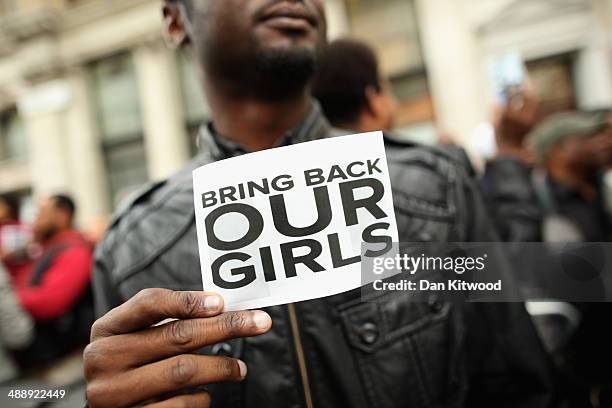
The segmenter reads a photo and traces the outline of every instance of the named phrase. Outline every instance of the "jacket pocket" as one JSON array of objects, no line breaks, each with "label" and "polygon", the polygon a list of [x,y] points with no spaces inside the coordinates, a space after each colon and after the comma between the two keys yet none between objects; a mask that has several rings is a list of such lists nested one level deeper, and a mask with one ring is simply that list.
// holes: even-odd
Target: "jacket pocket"
[{"label": "jacket pocket", "polygon": [[340,306],[340,315],[368,401],[369,406],[379,408],[451,406],[461,403],[460,391],[462,387],[462,327],[455,317],[451,304],[443,302],[435,295],[431,295],[428,302],[413,302],[408,299],[408,293],[385,293],[365,302],[358,300]]}]

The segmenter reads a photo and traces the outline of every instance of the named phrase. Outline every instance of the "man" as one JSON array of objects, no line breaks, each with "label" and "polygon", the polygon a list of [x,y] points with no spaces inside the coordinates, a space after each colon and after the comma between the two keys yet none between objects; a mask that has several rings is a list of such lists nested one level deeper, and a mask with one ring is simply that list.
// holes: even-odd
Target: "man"
[{"label": "man", "polygon": [[522,90],[509,89],[508,100],[513,102],[502,106],[497,106],[494,113],[493,123],[496,148],[496,156],[487,162],[482,184],[483,191],[491,214],[501,238],[508,242],[536,242],[541,240],[541,209],[531,183],[531,171],[535,163],[535,156],[524,141],[540,120],[539,103],[531,85],[526,85]]},{"label": "man", "polygon": [[76,208],[72,199],[64,195],[54,195],[41,200],[33,227],[34,238],[41,247],[41,253],[15,277],[15,291],[21,305],[33,318],[36,324],[36,336],[33,344],[19,355],[20,362],[26,366],[39,365],[50,362],[84,342],[84,335],[92,321],[92,310],[89,286],[91,278],[92,247],[74,228],[73,224]]},{"label": "man", "polygon": [[317,69],[317,74],[313,84],[313,95],[320,102],[324,115],[335,128],[348,129],[360,132],[365,132],[381,130],[388,131],[393,128],[393,121],[397,106],[397,101],[391,90],[387,81],[382,78],[376,56],[372,49],[360,41],[347,39],[333,41],[328,45],[323,59]]},{"label": "man", "polygon": [[[498,222],[503,236],[510,241],[580,241],[599,242],[611,240],[612,225],[606,208],[604,179],[612,166],[612,127],[609,114],[569,112],[553,115],[534,128],[529,124],[534,122],[534,115],[523,115],[523,121],[513,120],[513,128],[500,131],[500,151],[497,159],[489,163],[485,177],[485,192],[493,204],[491,208]],[[511,210],[522,211],[522,214],[512,214]],[[505,118],[514,115],[506,113]],[[532,176],[534,165],[537,169]],[[521,117],[518,112],[514,116]]]},{"label": "man", "polygon": [[[406,293],[388,294],[373,302],[361,302],[360,290],[322,299],[256,311],[224,313],[222,298],[202,291],[194,216],[191,171],[200,165],[253,151],[331,136],[331,130],[311,98],[309,84],[325,42],[325,21],[322,1],[236,0],[165,1],[163,6],[167,36],[177,45],[191,44],[214,120],[201,131],[202,154],[172,179],[149,186],[120,211],[96,255],[94,279],[97,309],[103,316],[92,327],[91,342],[84,354],[88,401],[91,408],[202,406],[240,407],[355,407],[500,406],[543,407],[552,403],[548,365],[522,304],[450,304],[433,296],[427,304],[411,302]],[[433,150],[413,149],[389,141],[388,156],[400,236],[403,241],[436,241],[495,240],[473,183],[443,155]],[[206,385],[208,392],[192,389]]]},{"label": "man", "polygon": [[[543,226],[543,239],[565,242],[609,242],[612,238],[612,215],[606,209],[604,198],[603,176],[612,169],[612,126],[608,114],[596,114],[572,112],[553,116],[537,127],[529,136],[530,140],[543,167],[541,174],[535,177],[535,190],[541,202],[544,215]],[[573,398],[575,406],[581,406],[589,399],[601,406],[608,404],[612,395],[612,375],[609,368],[612,363],[612,330],[607,323],[612,310],[609,303],[577,303],[583,317],[580,326],[567,347],[567,366],[578,380],[574,379],[577,389]],[[573,271],[578,281],[580,276],[587,276],[587,272],[581,268]]]},{"label": "man", "polygon": [[[323,58],[318,64],[317,71],[312,87],[312,94],[320,103],[324,115],[335,128],[356,133],[379,131],[389,132],[393,129],[398,106],[398,102],[389,83],[381,74],[376,54],[366,43],[351,39],[340,39],[329,44],[326,48]],[[453,143],[440,142],[441,148],[450,159],[465,167],[470,175],[474,175],[475,171],[465,151]],[[387,137],[391,138],[394,136],[386,132]]]},{"label": "man", "polygon": [[612,240],[612,231],[611,214],[607,213],[605,201],[603,177],[612,167],[612,126],[606,114],[595,114],[574,112],[556,115],[545,121],[533,131],[530,137],[545,172],[545,178],[537,181],[536,190],[543,203],[548,203],[547,213],[555,212],[559,216],[565,218],[574,231],[574,240],[596,242],[602,242]]},{"label": "man", "polygon": [[[604,178],[612,167],[612,127],[609,113],[567,112],[551,116],[531,130],[532,115],[523,116],[523,132],[501,132],[500,157],[488,166],[486,179],[488,184],[487,193],[493,203],[504,198],[504,204],[492,206],[502,230],[507,232],[506,237],[511,241],[580,242],[606,242],[612,239],[612,216],[606,208]],[[548,269],[563,276],[569,273],[576,283],[572,290],[578,292],[579,283],[588,282],[593,285],[582,303],[572,303],[582,318],[573,324],[578,330],[569,332],[564,341],[558,334],[552,339],[544,338],[546,344],[558,344],[556,353],[562,357],[564,371],[572,388],[571,406],[584,406],[590,402],[604,407],[612,394],[612,377],[608,368],[612,362],[612,352],[609,346],[612,341],[612,332],[606,323],[611,311],[608,303],[586,303],[600,296],[597,292],[601,288],[596,279],[606,278],[597,274],[584,278],[590,269],[576,265],[568,271],[558,270],[553,261]],[[546,286],[538,287],[538,273],[524,264],[523,273],[537,277],[535,281],[526,280],[535,290],[551,298]],[[596,257],[587,257],[591,261],[596,262]],[[498,184],[503,179],[505,184]]]}]

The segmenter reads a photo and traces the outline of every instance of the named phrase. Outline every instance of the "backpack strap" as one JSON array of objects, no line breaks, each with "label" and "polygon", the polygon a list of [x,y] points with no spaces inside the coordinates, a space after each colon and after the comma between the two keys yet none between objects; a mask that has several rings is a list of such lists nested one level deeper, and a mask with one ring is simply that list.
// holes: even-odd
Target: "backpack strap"
[{"label": "backpack strap", "polygon": [[29,283],[29,287],[34,287],[40,285],[46,272],[47,272],[55,258],[60,255],[63,251],[67,250],[71,245],[79,242],[75,240],[70,240],[72,241],[60,243],[50,248],[45,252],[40,260],[35,264],[31,279]]}]

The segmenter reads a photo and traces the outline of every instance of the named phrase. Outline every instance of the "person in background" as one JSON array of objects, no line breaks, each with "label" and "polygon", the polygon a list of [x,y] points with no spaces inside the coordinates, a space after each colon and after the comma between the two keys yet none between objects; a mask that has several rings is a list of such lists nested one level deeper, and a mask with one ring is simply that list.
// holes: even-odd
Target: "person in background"
[{"label": "person in background", "polygon": [[92,256],[92,245],[73,226],[76,208],[72,199],[65,195],[54,195],[40,201],[37,217],[33,225],[34,240],[42,247],[40,252],[26,270],[20,272],[15,281],[15,291],[21,305],[36,321],[36,337],[34,343],[19,356],[19,360],[24,366],[38,365],[54,360],[87,340],[88,328],[92,321],[93,311],[90,287]]},{"label": "person in background", "polygon": [[[544,241],[565,242],[610,242],[612,238],[612,215],[606,209],[604,178],[612,168],[612,123],[608,113],[569,112],[553,116],[535,128],[528,138],[541,167],[534,171],[533,185],[543,211],[542,232]],[[569,340],[565,352],[564,367],[573,386],[573,406],[579,407],[589,401],[595,406],[610,406],[612,402],[612,375],[609,370],[612,365],[612,330],[608,322],[612,313],[610,303],[593,303],[585,302],[598,294],[592,293],[582,302],[573,303],[580,311],[581,320],[577,330]],[[581,265],[579,269],[572,270],[572,276],[576,276],[578,284],[586,279],[593,284],[603,277],[589,276],[589,269]],[[598,262],[587,255],[586,259]]]},{"label": "person in background", "polygon": [[612,228],[606,202],[605,180],[612,166],[612,127],[608,113],[567,112],[554,115],[536,125],[527,99],[519,112],[508,108],[501,116],[497,128],[499,152],[497,158],[488,163],[483,182],[483,188],[500,231],[506,241],[519,242],[548,241],[572,241],[601,242],[610,240]]},{"label": "person in background", "polygon": [[15,198],[8,195],[0,195],[0,260],[12,275],[20,268],[29,262],[29,257],[27,251],[27,245],[31,238],[31,233],[28,227],[22,224],[19,220],[19,202]]},{"label": "person in background", "polygon": [[[498,157],[488,164],[484,180],[484,189],[494,217],[506,241],[527,242],[538,241],[564,243],[573,242],[609,242],[612,238],[612,215],[606,202],[606,181],[612,168],[612,124],[609,112],[567,112],[554,115],[535,125],[535,115],[528,99],[519,110],[508,108],[501,117],[498,127],[498,143],[500,150]],[[608,303],[589,303],[598,296],[598,275],[587,277],[590,268],[580,265],[568,271],[552,269],[556,273],[575,277],[576,291],[581,283],[589,281],[594,289],[583,299],[569,303],[562,299],[555,303],[567,310],[568,306],[573,310],[572,329],[561,339],[542,337],[545,343],[558,345],[549,349],[556,354],[559,366],[566,378],[572,407],[593,406],[608,406],[612,400],[612,378],[609,368],[612,364],[612,333],[607,322],[612,311]],[[538,286],[537,271],[530,272],[530,265],[525,264],[522,269],[536,278],[526,280],[530,289],[552,300],[556,294],[547,294],[547,286]],[[552,325],[543,320],[535,321],[537,326]]]},{"label": "person in background", "polygon": [[[543,178],[536,178],[535,188],[547,214],[554,214],[566,220],[566,228],[572,228],[573,234],[567,236],[564,240],[594,242],[603,242],[612,240],[612,222],[606,209],[604,187],[604,176],[612,167],[612,123],[608,114],[571,112],[556,115],[546,120],[531,133],[529,137],[543,170]],[[557,228],[554,232],[558,240],[559,232]]]},{"label": "person in background", "polygon": [[[381,75],[379,62],[375,53],[366,43],[353,39],[339,39],[329,44],[317,69],[312,87],[312,94],[320,103],[324,115],[333,127],[346,131],[361,133],[373,131],[383,131],[390,140],[396,138],[392,131],[398,106],[398,102],[392,91],[389,82]],[[474,169],[465,151],[452,142],[439,148],[439,153],[465,168],[470,175],[474,175]]]},{"label": "person in background", "polygon": [[486,164],[485,172],[480,185],[493,220],[503,241],[510,242],[537,242],[541,240],[541,223],[542,211],[531,182],[531,173],[535,163],[535,157],[526,142],[527,137],[539,121],[539,104],[534,92],[527,90],[509,96],[509,100],[521,99],[522,103],[509,103],[504,106],[496,106],[493,121],[495,144],[495,154]]},{"label": "person in background", "polygon": [[32,340],[34,333],[34,326],[33,321],[28,313],[24,311],[14,293],[11,278],[0,261],[0,384],[6,383],[13,380],[17,377],[19,372],[11,356],[11,351],[19,350],[27,347]]},{"label": "person in background", "polygon": [[381,75],[378,61],[374,52],[369,46],[362,42],[350,39],[341,39],[330,43],[318,68],[313,84],[312,92],[314,97],[320,102],[324,115],[334,127],[361,133],[380,130],[387,131],[392,130],[397,107],[397,101],[391,90],[390,85]]},{"label": "person in background", "polygon": [[14,198],[7,195],[0,195],[0,226],[8,225],[18,223],[19,215],[19,203]]}]

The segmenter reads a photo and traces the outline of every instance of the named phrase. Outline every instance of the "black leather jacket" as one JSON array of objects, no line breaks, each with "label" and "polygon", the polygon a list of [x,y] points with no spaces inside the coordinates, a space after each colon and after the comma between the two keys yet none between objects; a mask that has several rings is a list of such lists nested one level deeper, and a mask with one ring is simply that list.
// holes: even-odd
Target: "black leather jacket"
[{"label": "black leather jacket", "polygon": [[544,214],[540,206],[539,200],[533,187],[530,168],[519,161],[510,157],[504,156],[487,163],[486,171],[482,180],[482,190],[492,218],[495,223],[502,240],[509,242],[536,242],[541,241],[541,225]]},{"label": "black leather jacket", "polygon": [[[238,356],[249,365],[249,376],[243,383],[210,386],[215,406],[227,408],[242,407],[371,407],[386,408],[409,407],[542,407],[554,405],[549,365],[522,304],[450,304],[433,297],[428,303],[409,302],[405,293],[382,294],[379,303],[362,303],[358,290],[327,298],[266,309],[274,321],[273,330],[264,336],[233,341],[207,348],[201,352]],[[143,288],[162,287],[177,290],[202,290],[193,207],[191,170],[228,153],[204,130],[204,151],[190,165],[169,180],[151,185],[137,195],[120,211],[103,243],[97,251],[94,277],[97,311],[102,314],[133,296]],[[401,241],[489,241],[496,240],[475,184],[451,154],[432,148],[418,147],[388,139],[387,150],[397,220]],[[328,137],[331,132],[322,118],[316,118],[318,126],[311,125],[308,138]]]}]

